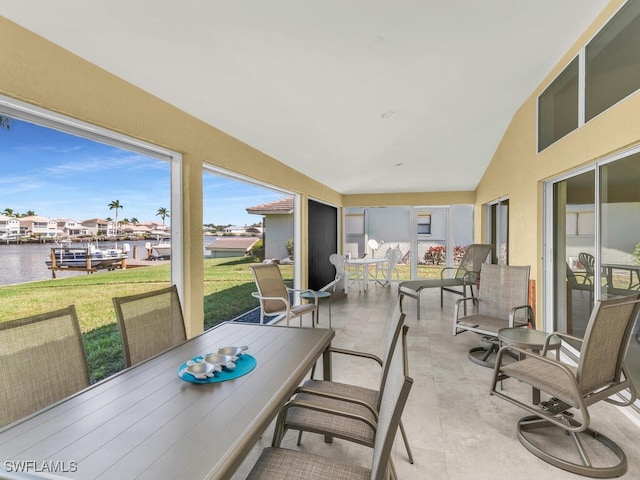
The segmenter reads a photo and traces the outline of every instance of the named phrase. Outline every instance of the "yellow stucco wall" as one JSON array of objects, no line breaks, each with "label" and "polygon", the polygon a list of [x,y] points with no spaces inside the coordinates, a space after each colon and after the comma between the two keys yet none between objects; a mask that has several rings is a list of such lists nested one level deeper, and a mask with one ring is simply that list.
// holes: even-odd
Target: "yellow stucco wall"
[{"label": "yellow stucco wall", "polygon": [[482,205],[505,195],[509,197],[509,263],[513,265],[532,265],[532,277],[537,283],[537,311],[541,313],[542,301],[542,253],[543,243],[542,187],[544,181],[565,172],[596,161],[640,142],[640,130],[637,126],[640,109],[640,91],[634,94],[558,141],[538,154],[536,142],[537,116],[537,98],[544,90],[617,10],[624,2],[620,0],[613,0],[561,59],[555,67],[515,114],[476,190],[475,229],[476,239],[484,238]]},{"label": "yellow stucco wall", "polygon": [[[329,203],[341,205],[341,196],[331,189],[147,93],[0,16],[0,94],[10,97],[179,152],[183,155],[184,248],[184,308],[189,335],[197,333],[203,329],[202,194],[202,163],[206,162],[239,174],[257,179],[295,193],[304,193]],[[307,279],[307,266],[303,259],[300,278]],[[305,232],[303,228],[302,244],[306,245]]]}]

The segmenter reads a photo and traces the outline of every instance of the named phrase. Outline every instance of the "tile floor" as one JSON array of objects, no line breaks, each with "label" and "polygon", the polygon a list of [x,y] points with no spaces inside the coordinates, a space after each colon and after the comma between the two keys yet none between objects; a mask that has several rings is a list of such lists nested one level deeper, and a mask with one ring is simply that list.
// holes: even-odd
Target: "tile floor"
[{"label": "tile floor", "polygon": [[[453,305],[458,296],[446,293],[444,309],[439,307],[439,290],[432,289],[422,295],[423,320],[416,320],[415,301],[406,299],[410,369],[414,384],[403,417],[415,458],[415,465],[409,465],[401,438],[396,439],[393,456],[400,479],[468,480],[533,479],[575,479],[583,477],[557,469],[532,455],[521,445],[516,436],[516,423],[526,412],[505,401],[488,394],[492,371],[467,360],[467,349],[480,344],[479,337],[471,333],[452,336]],[[385,287],[371,285],[366,293],[335,294],[332,301],[332,325],[336,331],[335,346],[367,351],[382,355],[391,313],[396,299],[397,286]],[[592,426],[614,440],[627,454],[629,465],[625,479],[640,479],[640,425],[634,423],[620,409],[601,402],[592,412]],[[297,432],[287,432],[283,446],[303,450],[353,463],[370,466],[372,452],[369,448],[336,439],[332,444],[326,444],[320,435],[305,434],[301,447],[296,447]],[[379,369],[365,361],[334,357],[333,372],[335,380],[377,387]],[[233,478],[244,478],[263,447],[270,445],[272,432],[271,426]],[[328,309],[321,307],[320,326],[328,326]],[[527,388],[512,381],[504,387],[515,390]]]}]

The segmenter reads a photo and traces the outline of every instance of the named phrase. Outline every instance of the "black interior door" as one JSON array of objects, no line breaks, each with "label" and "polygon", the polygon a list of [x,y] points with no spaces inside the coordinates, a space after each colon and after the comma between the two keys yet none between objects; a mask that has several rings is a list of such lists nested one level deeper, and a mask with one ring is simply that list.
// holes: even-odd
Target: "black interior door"
[{"label": "black interior door", "polygon": [[335,271],[329,260],[330,255],[337,252],[337,230],[338,212],[336,208],[312,200],[308,200],[308,213],[309,217],[308,228],[309,276],[308,281],[309,289],[319,290],[334,280],[335,276]]}]

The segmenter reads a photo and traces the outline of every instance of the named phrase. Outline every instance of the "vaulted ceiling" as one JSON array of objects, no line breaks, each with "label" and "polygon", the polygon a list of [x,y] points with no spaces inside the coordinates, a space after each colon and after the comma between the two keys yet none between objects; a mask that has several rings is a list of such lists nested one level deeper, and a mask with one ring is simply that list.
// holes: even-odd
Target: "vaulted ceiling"
[{"label": "vaulted ceiling", "polygon": [[90,2],[83,0],[0,0],[2,14],[9,19],[244,142],[344,194],[361,193],[474,190],[515,112],[608,2],[608,0],[436,0],[248,0],[192,2],[153,0]]}]

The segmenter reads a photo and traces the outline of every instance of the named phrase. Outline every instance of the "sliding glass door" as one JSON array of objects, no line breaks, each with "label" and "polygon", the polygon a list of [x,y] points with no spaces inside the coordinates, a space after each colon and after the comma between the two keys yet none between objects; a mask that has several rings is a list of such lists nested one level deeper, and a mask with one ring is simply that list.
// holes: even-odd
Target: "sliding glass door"
[{"label": "sliding glass door", "polygon": [[[547,183],[545,187],[545,210],[547,229],[545,247],[545,296],[546,330],[559,330],[579,337],[583,336],[594,302],[600,299],[616,298],[637,294],[640,289],[640,181],[640,149],[599,163],[581,171]],[[627,364],[636,383],[640,382],[640,335],[636,324],[627,358]]]}]

